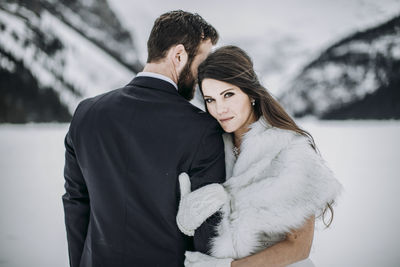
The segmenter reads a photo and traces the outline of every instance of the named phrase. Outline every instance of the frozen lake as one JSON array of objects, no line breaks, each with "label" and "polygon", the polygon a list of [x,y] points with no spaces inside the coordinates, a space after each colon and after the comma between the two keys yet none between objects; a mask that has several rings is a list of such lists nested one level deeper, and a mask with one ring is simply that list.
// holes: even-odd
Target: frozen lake
[{"label": "frozen lake", "polygon": [[[345,190],[337,203],[333,225],[326,231],[320,222],[317,226],[311,258],[317,267],[400,267],[400,215],[399,211],[400,197],[400,121],[362,121],[332,122],[300,121],[301,125],[313,135],[321,153],[344,186]],[[31,125],[0,125],[0,174],[2,185],[0,189],[0,266],[15,267],[37,266],[42,267],[58,267],[68,266],[67,251],[62,208],[64,151],[63,140],[68,124],[33,124]]]}]

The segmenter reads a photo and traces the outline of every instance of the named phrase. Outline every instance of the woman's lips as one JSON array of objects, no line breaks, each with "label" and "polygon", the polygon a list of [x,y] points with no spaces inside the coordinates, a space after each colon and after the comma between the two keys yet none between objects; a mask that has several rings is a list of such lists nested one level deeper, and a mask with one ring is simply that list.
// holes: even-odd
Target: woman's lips
[{"label": "woman's lips", "polygon": [[222,123],[225,123],[233,119],[233,117],[228,117],[230,118],[226,118],[220,119],[221,124]]}]

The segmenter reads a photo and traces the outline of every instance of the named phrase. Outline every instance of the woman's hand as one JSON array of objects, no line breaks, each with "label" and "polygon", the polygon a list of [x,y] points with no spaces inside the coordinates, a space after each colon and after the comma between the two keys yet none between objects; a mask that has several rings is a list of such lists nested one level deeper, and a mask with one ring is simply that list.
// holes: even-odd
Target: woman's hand
[{"label": "woman's hand", "polygon": [[191,183],[189,177],[186,173],[180,173],[179,178],[181,197],[178,213],[176,219],[178,227],[181,231],[183,233],[189,236],[193,236],[196,229],[209,217],[219,210],[228,199],[228,195],[222,185],[218,184],[210,184],[191,192]]},{"label": "woman's hand", "polygon": [[187,251],[185,254],[186,258],[184,263],[186,267],[230,267],[233,260],[234,259],[228,258],[222,258],[224,259],[215,258],[199,252],[193,252]]}]

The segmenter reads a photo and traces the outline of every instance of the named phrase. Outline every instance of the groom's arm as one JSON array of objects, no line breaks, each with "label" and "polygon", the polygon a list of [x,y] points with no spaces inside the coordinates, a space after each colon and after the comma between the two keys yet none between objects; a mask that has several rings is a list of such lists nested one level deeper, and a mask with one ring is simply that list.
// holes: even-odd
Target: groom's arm
[{"label": "groom's arm", "polygon": [[311,217],[300,229],[294,230],[289,234],[287,235],[286,239],[253,255],[240,259],[236,260],[231,263],[231,267],[282,267],[308,258],[311,248],[313,239],[315,218]]},{"label": "groom's arm", "polygon": [[[216,121],[212,121],[212,124],[206,128],[200,143],[197,148],[196,154],[191,166],[189,174],[191,178],[191,187],[192,191],[211,183],[221,183],[225,182],[225,163],[224,146],[222,138],[222,131]],[[194,250],[204,253],[208,253],[209,249],[209,242],[215,235],[215,229],[220,220],[218,212],[205,221],[200,227],[196,229],[194,236]]]},{"label": "groom's arm", "polygon": [[65,182],[65,187],[66,193],[62,196],[63,201],[68,245],[70,266],[73,267],[79,267],[80,262],[87,233],[90,213],[88,193],[84,179],[76,157],[75,151],[70,132],[68,132],[65,138],[65,149],[66,147],[64,172]]}]

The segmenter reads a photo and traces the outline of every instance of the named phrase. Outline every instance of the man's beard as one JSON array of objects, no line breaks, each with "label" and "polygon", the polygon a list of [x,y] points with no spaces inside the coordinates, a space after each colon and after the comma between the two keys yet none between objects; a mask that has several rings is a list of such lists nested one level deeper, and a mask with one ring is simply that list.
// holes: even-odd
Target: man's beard
[{"label": "man's beard", "polygon": [[190,100],[193,98],[194,94],[194,87],[196,83],[196,80],[191,71],[191,62],[188,62],[183,70],[179,76],[178,83],[177,82],[178,90],[179,94],[185,98],[185,99]]}]

